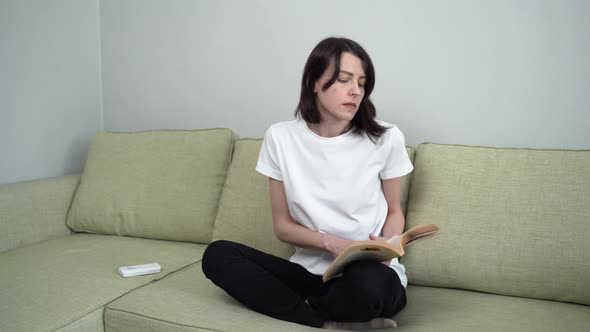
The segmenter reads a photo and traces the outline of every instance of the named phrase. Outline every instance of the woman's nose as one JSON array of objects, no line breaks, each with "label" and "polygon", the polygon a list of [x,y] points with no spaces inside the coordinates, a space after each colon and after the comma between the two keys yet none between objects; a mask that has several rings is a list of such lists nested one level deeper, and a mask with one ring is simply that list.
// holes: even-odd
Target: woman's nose
[{"label": "woman's nose", "polygon": [[351,89],[349,91],[350,94],[353,95],[358,95],[360,94],[360,90],[359,85],[353,82],[352,85]]}]

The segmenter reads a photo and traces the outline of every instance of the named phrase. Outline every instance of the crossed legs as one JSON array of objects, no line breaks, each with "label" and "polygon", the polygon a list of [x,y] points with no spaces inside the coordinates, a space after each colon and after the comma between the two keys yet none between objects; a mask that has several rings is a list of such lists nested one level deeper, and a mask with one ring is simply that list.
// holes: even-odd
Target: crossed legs
[{"label": "crossed legs", "polygon": [[326,283],[322,282],[321,276],[312,274],[301,266],[284,259],[268,254],[242,244],[222,240],[211,243],[205,252],[202,263],[203,273],[215,284],[244,305],[256,311],[278,319],[315,327],[322,327],[326,321],[349,322],[364,322],[379,317],[390,318],[404,307],[406,302],[405,291],[395,271],[381,263],[370,261],[360,261],[352,264],[344,271],[343,275]]}]

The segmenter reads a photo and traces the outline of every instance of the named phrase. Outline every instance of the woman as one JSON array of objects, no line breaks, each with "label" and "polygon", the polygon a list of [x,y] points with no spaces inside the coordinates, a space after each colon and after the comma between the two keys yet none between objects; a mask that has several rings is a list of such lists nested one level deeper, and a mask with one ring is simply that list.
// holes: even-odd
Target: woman
[{"label": "woman", "polygon": [[270,194],[274,232],[279,239],[295,246],[296,251],[289,261],[259,251],[241,244],[227,241],[216,241],[209,246],[203,258],[203,270],[206,276],[240,302],[254,310],[279,319],[316,327],[351,329],[383,328],[397,325],[390,318],[402,309],[406,304],[405,288],[407,281],[404,268],[396,259],[390,262],[361,261],[350,264],[340,276],[323,284],[322,275],[334,258],[354,240],[389,238],[403,232],[404,218],[400,205],[401,177],[413,170],[407,154],[403,135],[397,127],[375,119],[375,108],[369,98],[375,83],[373,64],[364,49],[354,41],[343,38],[326,38],[315,47],[305,65],[300,99],[295,119],[271,125],[265,136],[255,170],[269,177]]}]

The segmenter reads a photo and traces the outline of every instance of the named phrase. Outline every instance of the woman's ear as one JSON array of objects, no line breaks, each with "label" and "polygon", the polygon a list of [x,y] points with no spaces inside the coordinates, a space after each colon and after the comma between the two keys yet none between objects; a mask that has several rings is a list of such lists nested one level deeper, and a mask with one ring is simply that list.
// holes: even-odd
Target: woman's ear
[{"label": "woman's ear", "polygon": [[320,85],[320,80],[317,80],[314,84],[314,94],[317,94],[317,91],[321,88]]}]

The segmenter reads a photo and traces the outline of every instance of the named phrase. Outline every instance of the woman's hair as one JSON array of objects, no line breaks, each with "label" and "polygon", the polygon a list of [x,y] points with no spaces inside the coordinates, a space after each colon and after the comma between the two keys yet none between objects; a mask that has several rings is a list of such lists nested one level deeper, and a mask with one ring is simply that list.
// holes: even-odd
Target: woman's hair
[{"label": "woman's hair", "polygon": [[356,133],[366,133],[371,139],[378,138],[383,134],[386,128],[378,124],[375,119],[376,115],[376,110],[374,105],[369,98],[373,90],[375,82],[375,74],[373,65],[369,56],[363,48],[357,43],[349,39],[329,37],[323,40],[313,49],[305,65],[302,79],[300,99],[295,114],[296,115],[300,114],[306,122],[315,124],[320,123],[321,117],[316,104],[316,96],[314,92],[314,85],[322,76],[330,64],[334,64],[334,70],[330,79],[322,86],[322,90],[326,90],[337,80],[340,69],[340,61],[342,53],[350,53],[359,58],[362,63],[366,78],[364,86],[365,92],[357,112],[352,120],[352,130]]}]

